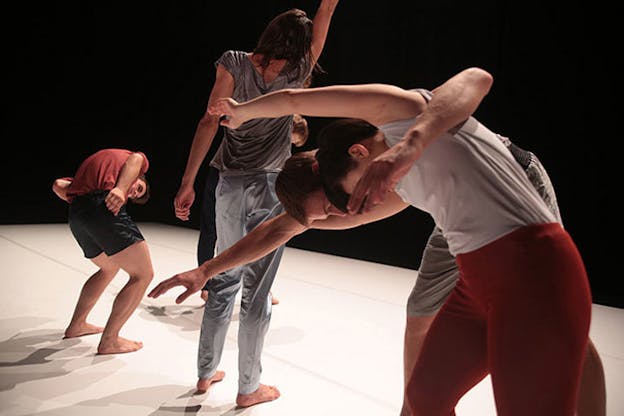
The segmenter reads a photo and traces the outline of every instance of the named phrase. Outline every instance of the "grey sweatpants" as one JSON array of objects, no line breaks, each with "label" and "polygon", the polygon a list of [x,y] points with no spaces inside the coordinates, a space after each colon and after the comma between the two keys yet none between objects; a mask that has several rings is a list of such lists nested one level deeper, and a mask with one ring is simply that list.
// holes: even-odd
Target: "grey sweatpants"
[{"label": "grey sweatpants", "polygon": [[[209,292],[208,300],[205,306],[200,335],[198,354],[198,378],[208,378],[215,374],[222,355],[226,335],[232,316],[236,296],[242,285],[242,294],[239,319],[238,344],[239,354],[239,394],[249,394],[255,391],[259,386],[262,368],[261,359],[265,335],[269,326],[271,315],[271,301],[269,293],[281,259],[284,247],[282,246],[265,257],[252,263],[232,269],[209,280],[206,286]],[[275,192],[276,173],[228,174],[221,173],[216,190],[216,203],[215,208],[217,237],[216,250],[218,254],[230,247],[258,225],[283,211]]]}]

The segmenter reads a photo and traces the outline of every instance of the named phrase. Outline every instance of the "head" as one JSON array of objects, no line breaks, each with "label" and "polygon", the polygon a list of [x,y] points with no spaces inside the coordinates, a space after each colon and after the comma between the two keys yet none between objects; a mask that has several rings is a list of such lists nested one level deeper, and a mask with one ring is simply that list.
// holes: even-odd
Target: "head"
[{"label": "head", "polygon": [[314,155],[315,151],[301,152],[288,159],[278,176],[276,182],[276,193],[284,209],[294,218],[303,225],[309,225],[312,221],[325,219],[330,215],[345,215],[334,207],[333,207],[325,195],[317,170],[318,165]]},{"label": "head", "polygon": [[262,56],[261,66],[267,67],[272,59],[283,59],[287,61],[285,68],[286,72],[294,72],[292,76],[293,80],[302,76],[299,72],[302,67],[301,62],[303,59],[307,64],[303,67],[308,68],[312,61],[311,48],[313,30],[312,32],[313,23],[307,16],[305,12],[299,9],[292,9],[280,14],[271,20],[261,35],[253,52]]},{"label": "head", "polygon": [[303,146],[306,142],[309,136],[309,131],[307,121],[305,118],[298,114],[293,114],[293,122],[291,138],[291,143],[298,147]]},{"label": "head", "polygon": [[136,204],[145,204],[149,200],[150,194],[150,189],[149,184],[146,179],[145,175],[140,175],[130,187],[128,191],[128,199]]},{"label": "head", "polygon": [[328,124],[319,134],[317,140],[319,147],[316,157],[319,163],[319,171],[324,190],[329,200],[332,204],[343,212],[347,212],[347,204],[352,191],[363,170],[370,161],[371,154],[370,149],[374,140],[380,133],[376,127],[364,120],[356,119],[341,119]]}]

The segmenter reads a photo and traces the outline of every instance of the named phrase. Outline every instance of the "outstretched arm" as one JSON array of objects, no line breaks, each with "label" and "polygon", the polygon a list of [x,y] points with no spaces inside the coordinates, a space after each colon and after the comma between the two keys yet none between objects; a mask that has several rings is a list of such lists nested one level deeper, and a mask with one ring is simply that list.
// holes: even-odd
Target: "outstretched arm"
[{"label": "outstretched arm", "polygon": [[264,95],[243,103],[238,103],[231,98],[218,100],[208,108],[209,113],[218,116],[229,116],[220,123],[227,127],[235,128],[248,120],[262,117],[273,118],[295,113],[309,116],[326,117],[346,117],[363,119],[375,125],[380,125],[392,121],[414,117],[420,113],[426,106],[425,99],[418,93],[390,85],[382,84],[366,84],[362,85],[347,85],[302,89],[285,89]]},{"label": "outstretched arm", "polygon": [[[217,117],[206,112],[199,122],[195,132],[184,172],[179,189],[174,200],[175,216],[186,222],[189,219],[190,209],[194,201],[195,193],[193,188],[197,174],[211,146],[218,129],[219,122]],[[217,65],[216,80],[210,95],[208,105],[210,105],[219,98],[228,97],[232,95],[234,87],[234,80],[231,74],[221,65]]]},{"label": "outstretched arm", "polygon": [[149,292],[148,296],[154,298],[158,297],[174,287],[183,286],[188,289],[176,298],[176,303],[181,303],[192,294],[204,287],[206,281],[215,275],[241,265],[260,259],[284,244],[294,236],[308,229],[285,212],[278,216],[266,221],[258,226],[235,244],[214,258],[205,262],[197,268],[176,275],[159,283],[154,289]]},{"label": "outstretched arm", "polygon": [[107,194],[105,201],[107,208],[115,215],[117,215],[122,206],[127,202],[127,194],[130,187],[136,180],[140,174],[144,163],[147,163],[143,155],[139,153],[131,153],[124,164],[117,178],[117,181],[114,188]]},{"label": "outstretched arm", "polygon": [[332,17],[338,2],[338,0],[322,0],[313,20],[313,33],[311,45],[311,48],[313,60],[313,65],[318,60],[323,50]]},{"label": "outstretched arm", "polygon": [[[148,297],[156,298],[175,287],[182,286],[187,289],[176,298],[176,303],[181,303],[192,294],[200,290],[211,277],[235,267],[260,259],[287,242],[293,237],[306,231],[309,227],[301,224],[287,213],[283,213],[267,221],[258,226],[235,244],[214,258],[205,262],[197,268],[181,273],[162,281],[153,289],[149,292]],[[387,202],[364,214],[349,216],[331,216],[325,220],[312,222],[311,227],[317,229],[344,229],[351,228],[388,217],[397,213],[408,206],[395,193]]]},{"label": "outstretched arm", "polygon": [[57,178],[53,183],[52,189],[55,194],[61,199],[67,202],[69,202],[67,197],[67,193],[68,189],[72,182],[72,178]]},{"label": "outstretched arm", "polygon": [[492,76],[487,72],[478,68],[469,68],[452,77],[433,91],[433,96],[414,124],[407,132],[401,142],[391,148],[375,159],[368,167],[356,186],[349,201],[348,208],[351,213],[370,210],[373,206],[382,202],[389,191],[393,190],[398,182],[409,170],[415,161],[419,158],[426,147],[435,139],[468,118],[477,108],[484,97],[489,91],[493,81]]}]

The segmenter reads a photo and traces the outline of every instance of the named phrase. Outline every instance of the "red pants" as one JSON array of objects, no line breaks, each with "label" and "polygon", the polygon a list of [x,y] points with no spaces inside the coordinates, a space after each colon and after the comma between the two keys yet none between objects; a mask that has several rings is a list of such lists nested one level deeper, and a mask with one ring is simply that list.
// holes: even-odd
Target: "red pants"
[{"label": "red pants", "polygon": [[559,224],[544,224],[521,228],[477,250],[457,256],[460,273],[458,284],[434,320],[424,343],[423,349],[407,387],[408,400],[415,416],[453,415],[456,403],[463,395],[489,373],[491,377],[498,415],[542,416],[574,415],[582,364],[586,349],[591,313],[591,295],[584,266],[575,244]]}]

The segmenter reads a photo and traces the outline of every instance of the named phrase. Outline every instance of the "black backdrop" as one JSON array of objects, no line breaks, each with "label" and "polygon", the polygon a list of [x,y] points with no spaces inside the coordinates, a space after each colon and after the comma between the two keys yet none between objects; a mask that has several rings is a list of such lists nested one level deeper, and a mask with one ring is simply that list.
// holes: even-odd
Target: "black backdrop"
[{"label": "black backdrop", "polygon": [[[66,206],[53,195],[49,187],[55,177],[73,174],[80,161],[103,146],[144,150],[152,162],[148,176],[152,186],[152,199],[146,206],[129,208],[136,221],[152,221],[198,228],[199,203],[194,204],[191,222],[183,223],[174,218],[172,206],[197,121],[202,116],[214,78],[214,61],[227,49],[251,50],[264,26],[275,14],[296,6],[314,15],[318,1],[169,1],[155,2],[78,2],[59,5],[26,3],[2,13],[4,69],[2,132],[3,148],[3,224],[66,222]],[[490,128],[512,138],[520,146],[536,152],[548,169],[557,191],[565,225],[577,243],[586,262],[596,303],[624,307],[624,291],[618,287],[614,255],[606,252],[617,237],[614,218],[620,213],[606,191],[620,189],[607,185],[606,155],[613,152],[613,143],[603,144],[610,137],[599,129],[613,123],[615,111],[610,102],[617,86],[609,75],[610,62],[598,53],[606,41],[609,12],[580,2],[496,1],[492,0],[416,2],[398,1],[372,2],[343,0],[338,6],[320,63],[326,72],[315,77],[314,86],[374,82],[392,83],[404,87],[433,88],[467,66],[480,66],[494,74],[495,84],[475,115]],[[428,216],[411,208],[393,218],[350,231],[309,231],[289,242],[289,246],[416,269],[432,223]],[[327,120],[311,119],[312,137],[305,148],[314,147],[314,134]],[[196,185],[199,200],[202,193],[204,166]]]}]

